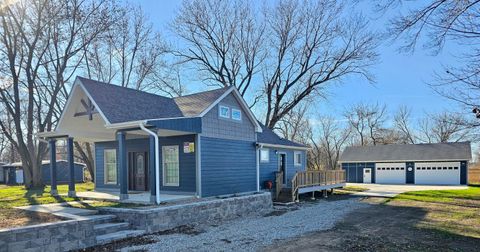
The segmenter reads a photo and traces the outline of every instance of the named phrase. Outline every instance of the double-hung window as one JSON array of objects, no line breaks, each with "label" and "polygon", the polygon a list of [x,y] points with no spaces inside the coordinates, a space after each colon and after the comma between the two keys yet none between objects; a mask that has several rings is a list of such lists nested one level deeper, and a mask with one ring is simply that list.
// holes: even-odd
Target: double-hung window
[{"label": "double-hung window", "polygon": [[163,146],[162,148],[163,170],[163,185],[166,186],[179,186],[179,147],[177,146]]},{"label": "double-hung window", "polygon": [[263,162],[269,162],[269,149],[263,148],[261,148],[260,151],[260,161]]},{"label": "double-hung window", "polygon": [[116,153],[116,149],[105,149],[104,152],[104,176],[105,184],[117,184],[117,166]]},{"label": "double-hung window", "polygon": [[294,163],[297,167],[298,166],[302,165],[302,156],[301,152],[296,152],[298,151],[294,152]]}]

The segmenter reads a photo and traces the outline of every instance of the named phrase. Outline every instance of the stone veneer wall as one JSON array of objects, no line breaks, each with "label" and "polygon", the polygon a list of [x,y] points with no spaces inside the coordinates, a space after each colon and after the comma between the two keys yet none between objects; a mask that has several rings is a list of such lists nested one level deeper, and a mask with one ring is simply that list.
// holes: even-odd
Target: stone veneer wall
[{"label": "stone veneer wall", "polygon": [[95,233],[93,229],[95,222],[94,220],[70,220],[54,223],[50,223],[0,230],[0,251],[50,251],[68,251],[74,249],[79,249],[89,247],[95,245]]},{"label": "stone veneer wall", "polygon": [[169,206],[165,207],[149,209],[131,209],[109,208],[103,208],[102,212],[115,215],[121,220],[129,222],[135,229],[144,230],[149,233],[168,230],[182,225],[204,223],[211,221],[231,219],[250,214],[262,214],[270,212],[273,207],[270,193],[258,193],[254,194],[223,199],[216,199],[186,204]]}]

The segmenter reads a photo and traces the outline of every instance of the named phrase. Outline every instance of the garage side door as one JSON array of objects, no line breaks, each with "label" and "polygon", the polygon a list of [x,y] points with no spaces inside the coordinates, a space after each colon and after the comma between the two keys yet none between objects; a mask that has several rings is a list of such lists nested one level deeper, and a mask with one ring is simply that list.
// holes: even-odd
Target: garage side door
[{"label": "garage side door", "polygon": [[415,163],[415,184],[449,185],[460,184],[460,162],[439,162],[433,163]]},{"label": "garage side door", "polygon": [[406,174],[405,163],[377,163],[376,166],[376,183],[381,184],[405,184],[406,182]]}]

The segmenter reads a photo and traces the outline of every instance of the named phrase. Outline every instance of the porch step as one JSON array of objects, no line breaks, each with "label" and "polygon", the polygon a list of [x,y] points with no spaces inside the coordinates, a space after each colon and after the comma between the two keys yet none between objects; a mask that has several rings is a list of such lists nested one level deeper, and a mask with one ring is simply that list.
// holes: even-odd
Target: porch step
[{"label": "porch step", "polygon": [[282,188],[278,197],[278,198],[275,199],[275,202],[292,202],[291,188]]},{"label": "porch step", "polygon": [[94,226],[94,230],[96,235],[98,236],[100,235],[104,235],[108,233],[112,233],[128,229],[130,225],[129,223],[125,222],[120,222],[118,223],[108,223],[98,224]]},{"label": "porch step", "polygon": [[116,240],[122,239],[139,236],[145,233],[145,231],[143,230],[124,230],[116,232],[97,236],[96,239],[97,245],[105,244]]}]

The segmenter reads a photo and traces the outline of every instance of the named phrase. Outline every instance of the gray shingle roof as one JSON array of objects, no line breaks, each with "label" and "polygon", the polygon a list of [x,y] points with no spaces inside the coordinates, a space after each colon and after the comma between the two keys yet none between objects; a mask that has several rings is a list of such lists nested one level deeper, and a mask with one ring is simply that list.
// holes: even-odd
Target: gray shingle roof
[{"label": "gray shingle roof", "polygon": [[270,129],[264,125],[260,123],[260,124],[262,128],[262,132],[261,133],[257,133],[257,142],[260,143],[288,146],[295,147],[302,147],[304,148],[308,147],[302,144],[291,141],[280,137],[274,132]]},{"label": "gray shingle roof", "polygon": [[362,162],[385,161],[441,161],[448,160],[463,161],[472,159],[470,142],[459,142],[457,143],[446,143],[424,144],[409,144],[366,146],[347,147],[342,154],[338,162]]},{"label": "gray shingle roof", "polygon": [[89,79],[78,77],[81,82],[110,123],[117,123],[142,120],[167,118],[186,117],[192,117],[197,116],[207,108],[229,89],[223,88],[175,98],[170,98],[133,89],[118,86]]},{"label": "gray shingle roof", "polygon": [[225,93],[230,87],[225,87],[223,88],[193,94],[174,98],[175,103],[181,111],[183,115],[187,117],[196,116],[200,114]]}]

